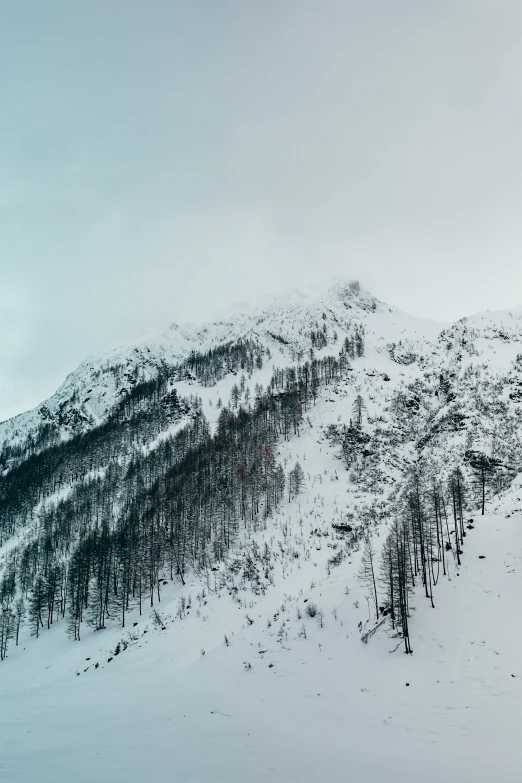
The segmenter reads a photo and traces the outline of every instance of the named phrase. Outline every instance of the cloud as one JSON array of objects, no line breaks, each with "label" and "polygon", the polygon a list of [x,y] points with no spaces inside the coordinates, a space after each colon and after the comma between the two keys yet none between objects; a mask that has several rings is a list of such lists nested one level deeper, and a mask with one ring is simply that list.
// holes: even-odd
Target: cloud
[{"label": "cloud", "polygon": [[185,5],[165,0],[145,4],[132,0],[83,5],[22,0],[8,8],[0,34],[0,69],[2,84],[0,167],[0,319],[0,418],[42,400],[87,353],[104,351],[121,340],[158,329],[175,320],[202,320],[229,307],[233,301],[318,281],[331,274],[360,277],[375,294],[413,312],[449,320],[480,309],[517,305],[521,288],[522,115],[521,70],[522,8],[518,2],[397,2],[341,0],[246,3],[236,0]]}]

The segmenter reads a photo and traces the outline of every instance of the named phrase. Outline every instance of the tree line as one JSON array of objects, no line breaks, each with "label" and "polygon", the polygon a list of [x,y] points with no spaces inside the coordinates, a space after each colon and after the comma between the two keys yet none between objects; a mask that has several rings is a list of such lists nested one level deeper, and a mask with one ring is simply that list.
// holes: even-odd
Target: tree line
[{"label": "tree line", "polygon": [[[104,628],[108,620],[125,624],[128,611],[161,602],[161,590],[166,580],[185,580],[188,570],[205,571],[224,558],[242,532],[247,535],[261,527],[284,497],[293,498],[301,491],[305,475],[298,464],[287,474],[277,458],[277,441],[300,435],[305,410],[316,400],[318,385],[330,383],[342,373],[343,361],[329,357],[275,373],[265,391],[258,386],[251,405],[220,409],[216,429],[212,434],[197,398],[182,401],[164,378],[137,384],[116,407],[108,421],[92,430],[28,458],[0,479],[1,506],[0,523],[5,538],[24,528],[24,536],[7,552],[0,583],[3,624],[0,628],[0,650],[5,657],[8,639],[17,638],[21,626],[26,624],[34,637],[57,622],[64,621],[72,639],[79,639],[85,622],[95,628]],[[187,416],[189,424],[147,449],[144,440]]]}]

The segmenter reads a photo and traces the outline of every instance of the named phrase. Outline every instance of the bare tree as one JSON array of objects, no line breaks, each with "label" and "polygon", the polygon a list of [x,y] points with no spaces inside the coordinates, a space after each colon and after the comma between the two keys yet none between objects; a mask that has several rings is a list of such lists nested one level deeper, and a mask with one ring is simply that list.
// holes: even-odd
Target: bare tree
[{"label": "bare tree", "polygon": [[365,546],[362,557],[361,564],[358,576],[360,582],[369,590],[375,609],[375,615],[377,620],[379,616],[379,612],[378,597],[375,570],[375,552],[370,535],[368,534],[365,540]]}]

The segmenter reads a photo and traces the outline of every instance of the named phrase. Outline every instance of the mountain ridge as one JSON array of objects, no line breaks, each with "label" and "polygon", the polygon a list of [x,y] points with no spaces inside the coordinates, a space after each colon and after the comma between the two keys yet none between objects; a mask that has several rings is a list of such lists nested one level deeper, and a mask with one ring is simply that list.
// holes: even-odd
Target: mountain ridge
[{"label": "mountain ridge", "polygon": [[[38,412],[43,406],[55,410],[83,387],[84,391],[95,384],[99,375],[114,367],[121,366],[132,372],[138,365],[143,371],[144,378],[153,375],[161,363],[173,364],[189,355],[191,351],[204,351],[229,341],[243,339],[249,336],[270,338],[270,331],[298,348],[304,348],[302,337],[303,316],[309,325],[320,318],[325,308],[337,304],[337,312],[333,314],[334,321],[345,313],[339,312],[339,305],[355,310],[357,318],[376,307],[427,325],[436,323],[410,316],[378,300],[359,286],[358,281],[331,284],[316,296],[294,290],[292,300],[286,295],[266,299],[262,305],[252,303],[249,308],[233,313],[230,317],[200,324],[171,324],[166,331],[127,342],[99,356],[89,356],[69,374],[53,395],[34,408],[0,423],[0,442],[10,437],[16,437],[15,432],[23,427],[36,428],[40,423]],[[107,407],[100,398],[95,406],[91,405],[78,418],[78,423],[98,423],[114,403],[116,389],[104,387],[99,393],[109,397]],[[292,314],[297,321],[297,330],[288,329]],[[263,330],[262,336],[257,333],[262,325],[272,321]]]}]

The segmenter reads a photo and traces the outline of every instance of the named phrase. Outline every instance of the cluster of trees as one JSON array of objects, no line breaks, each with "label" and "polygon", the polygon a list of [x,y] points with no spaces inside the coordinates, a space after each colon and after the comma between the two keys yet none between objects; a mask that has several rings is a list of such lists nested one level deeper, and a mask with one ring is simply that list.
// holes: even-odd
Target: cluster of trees
[{"label": "cluster of trees", "polygon": [[8,469],[11,465],[15,464],[40,450],[47,449],[56,443],[58,439],[58,434],[57,427],[51,422],[43,420],[28,437],[17,439],[16,431],[11,442],[5,442],[0,448],[0,473]]},{"label": "cluster of trees", "polygon": [[174,374],[175,380],[181,380],[187,377],[195,378],[204,386],[212,386],[230,373],[236,374],[241,370],[251,376],[255,369],[260,370],[263,366],[263,360],[271,357],[269,349],[262,346],[259,342],[247,339],[243,339],[236,342],[230,342],[203,353],[192,352],[189,358],[175,368]]},{"label": "cluster of trees", "polygon": [[[354,328],[353,333],[346,337],[342,345],[341,353],[351,360],[364,355],[365,351],[365,337],[364,328],[361,324]],[[328,335],[326,321],[321,327],[317,324],[316,329],[310,330],[310,337],[312,349],[319,350],[328,346]],[[339,337],[334,330],[331,342],[335,343]]]},{"label": "cluster of trees", "polygon": [[364,356],[365,350],[365,339],[364,328],[362,325],[355,328],[354,334],[346,337],[344,342],[343,349],[348,358],[353,359]]},{"label": "cluster of trees", "polygon": [[[239,384],[235,383],[234,384],[231,390],[230,397],[230,407],[235,410],[243,403],[245,407],[248,408],[251,402],[251,395],[250,388],[246,383],[246,377],[242,373]],[[256,399],[262,392],[262,387],[258,384],[256,384],[255,393]],[[218,408],[222,408],[222,402],[220,398],[218,401]]]},{"label": "cluster of trees", "polygon": [[376,620],[384,615],[389,617],[392,626],[403,639],[406,653],[412,653],[409,629],[409,622],[412,592],[416,585],[421,585],[425,596],[434,608],[434,589],[442,575],[448,574],[448,557],[460,565],[466,531],[464,517],[467,493],[463,471],[459,468],[455,468],[444,485],[419,470],[414,471],[408,479],[399,510],[392,522],[381,552],[379,570],[373,543],[368,535],[362,561],[360,579],[368,588],[375,610]]},{"label": "cluster of trees", "polygon": [[365,432],[363,428],[363,423],[366,412],[366,403],[361,395],[357,394],[352,407],[353,416],[348,425],[344,424],[340,425],[331,424],[326,428],[325,435],[330,442],[336,445],[340,446],[340,456],[347,468],[349,468],[361,457],[370,456],[369,445],[372,439],[369,433]]},{"label": "cluster of trees", "polygon": [[282,392],[290,392],[296,395],[305,411],[316,402],[320,386],[329,385],[345,377],[350,366],[345,354],[341,352],[338,357],[328,356],[321,359],[314,358],[301,364],[296,367],[292,366],[287,368],[274,370],[269,390],[276,395]]},{"label": "cluster of trees", "polygon": [[311,344],[313,349],[319,350],[326,347],[328,345],[327,328],[326,322],[324,323],[322,328],[318,328],[315,330],[311,330],[310,335]]},{"label": "cluster of trees", "polygon": [[[180,400],[164,376],[134,386],[103,425],[30,457],[0,478],[0,528],[4,539],[25,526],[25,537],[7,553],[0,584],[3,613],[0,617],[0,654],[5,657],[8,639],[15,637],[25,622],[35,637],[46,627],[64,619],[72,639],[79,639],[84,622],[101,629],[110,617],[124,624],[129,609],[161,601],[161,589],[166,579],[184,580],[188,569],[206,570],[227,554],[241,530],[256,531],[286,495],[294,499],[304,486],[304,473],[299,463],[287,474],[277,459],[277,440],[300,432],[304,409],[315,398],[316,386],[339,377],[341,364],[335,359],[308,362],[295,371],[276,373],[265,391],[258,387],[252,405],[220,409],[215,434],[211,434],[198,399]],[[189,423],[171,436],[158,439],[152,448],[143,448],[173,421],[181,421],[187,415]]]},{"label": "cluster of trees", "polygon": [[30,523],[36,506],[48,497],[93,473],[105,469],[120,459],[125,460],[133,451],[152,440],[172,424],[182,420],[187,415],[197,416],[202,402],[196,399],[182,400],[163,377],[159,376],[152,381],[142,383],[133,388],[119,403],[104,423],[72,438],[30,455],[24,460],[12,465],[5,475],[0,476],[0,546],[20,528]]}]

